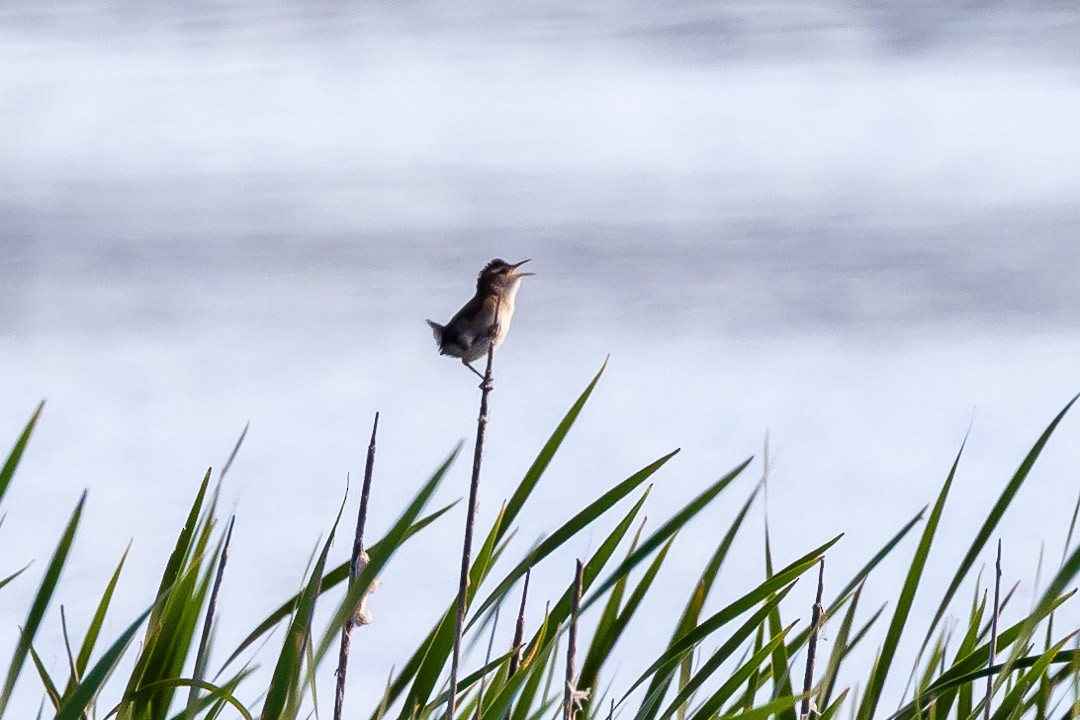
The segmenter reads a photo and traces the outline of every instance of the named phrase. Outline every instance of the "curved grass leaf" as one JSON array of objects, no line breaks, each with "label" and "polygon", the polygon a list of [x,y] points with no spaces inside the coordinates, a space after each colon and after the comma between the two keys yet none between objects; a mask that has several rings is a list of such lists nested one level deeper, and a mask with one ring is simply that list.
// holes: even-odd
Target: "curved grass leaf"
[{"label": "curved grass leaf", "polygon": [[[783,644],[788,633],[795,623],[793,623],[774,636],[760,649],[738,667],[721,685],[715,692],[711,695],[695,710],[693,717],[709,717],[718,712],[725,702],[738,691],[741,685],[771,657],[777,648]],[[666,712],[662,717],[666,718],[671,715]],[[778,713],[786,712],[782,708]]]},{"label": "curved grass leaf", "polygon": [[[578,690],[592,689],[596,682],[600,668],[611,654],[616,644],[628,626],[630,621],[639,608],[646,594],[652,585],[675,539],[674,535],[664,545],[653,562],[646,570],[641,580],[635,588],[622,611],[602,638],[598,654],[592,658],[595,664],[591,667],[583,666],[583,672],[578,682]],[[589,671],[589,676],[584,675],[585,670]],[[589,706],[585,705],[582,710],[587,710]]]},{"label": "curved grass leaf", "polygon": [[[238,701],[234,695],[228,688],[208,682],[186,678],[176,678],[172,679],[160,680],[141,687],[136,692],[134,696],[154,694],[166,689],[173,690],[180,688],[194,688],[206,691],[209,695],[202,700],[220,700],[231,706],[246,720],[254,720],[252,715],[243,704]],[[124,703],[120,703],[104,716],[103,720],[119,713],[124,708]],[[133,697],[127,700],[137,699]]]},{"label": "curved grass leaf", "polygon": [[[963,685],[962,678],[985,677],[985,675],[978,676],[978,672],[985,672],[990,656],[990,645],[986,643],[963,658],[956,662],[918,696],[891,715],[889,720],[911,720],[925,710],[925,706],[935,698],[949,689]],[[1024,632],[1029,618],[1025,618],[998,633],[997,646],[998,651],[1018,643]],[[1074,595],[1076,591],[1072,591],[1057,598],[1045,612],[1049,613]]]},{"label": "curved grass leaf", "polygon": [[55,683],[52,679],[36,651],[31,644],[29,651],[30,656],[42,682],[47,697],[55,709],[60,707],[61,697]]},{"label": "curved grass leaf", "polygon": [[41,401],[36,408],[10,452],[0,470],[0,501],[1,503],[7,490],[43,409],[44,401]]},{"label": "curved grass leaf", "polygon": [[[698,623],[702,609],[719,573],[720,568],[726,559],[732,544],[758,494],[764,486],[764,482],[759,482],[743,505],[703,570],[676,626],[668,645],[668,649],[681,637],[691,631]],[[659,673],[654,675],[646,691],[646,697],[655,696],[662,697],[667,691],[673,676],[669,673]]]},{"label": "curved grass leaf", "polygon": [[[1052,662],[1056,660],[1062,649],[1077,633],[1072,633],[1061,640],[1040,656],[1028,672],[1022,674],[1013,681],[1013,686],[1003,699],[998,709],[993,714],[990,720],[1005,720],[1015,714],[1029,688],[1045,676],[1047,670]],[[1074,658],[1071,654],[1058,662],[1069,662]],[[997,685],[1001,685],[1004,679],[1003,675],[999,677]],[[1006,667],[1006,673],[1012,668]],[[1015,663],[1010,666],[1015,668]]]},{"label": "curved grass leaf", "polygon": [[[262,637],[290,615],[299,598],[299,592],[282,604],[261,622],[256,627],[237,647],[221,666],[217,673],[219,675],[246,650]],[[349,560],[332,569],[324,576],[320,585],[321,592],[325,592],[348,579]],[[440,518],[456,505],[458,500],[445,506],[416,522],[408,531],[406,539],[410,538]],[[372,560],[387,550],[381,541],[372,545],[366,550]]]},{"label": "curved grass leaf", "polygon": [[[408,720],[406,708],[422,707],[429,702],[438,678],[448,659],[452,648],[452,608],[444,614],[432,642],[424,647],[426,655],[406,698],[399,720]],[[588,588],[609,559],[631,525],[645,499],[644,494],[615,529],[598,548],[585,565],[583,579],[583,588]],[[537,633],[537,638],[554,625],[560,625],[570,616],[572,584],[550,610],[541,629]],[[534,641],[530,646],[536,646]]]},{"label": "curved grass leaf", "polygon": [[855,590],[836,635],[824,675],[821,680],[817,703],[819,708],[828,708],[835,685],[837,675],[844,659],[853,646],[848,644],[856,611],[858,607],[864,585],[860,584]]},{"label": "curved grass leaf", "polygon": [[583,529],[589,526],[608,510],[647,480],[676,454],[678,449],[664,456],[630,476],[602,495],[544,539],[515,566],[475,610],[476,615],[481,614],[493,604],[501,599],[525,573],[529,569],[551,554]]},{"label": "curved grass leaf", "polygon": [[[668,720],[682,706],[687,703],[696,691],[726,662],[731,658],[738,649],[771,615],[794,586],[793,582],[767,600],[759,610],[748,618],[709,658],[681,689],[665,710],[659,714],[659,720]],[[723,704],[749,677],[752,672],[757,669],[768,656],[758,651],[748,663],[743,663],[740,669],[745,669],[745,673],[737,671],[720,689],[726,692],[714,694],[701,708],[709,707],[713,702],[712,711],[719,710]],[[791,626],[774,635],[765,646],[771,654],[784,639]],[[638,718],[654,716],[650,713],[639,712]],[[737,676],[737,682],[731,682]]]},{"label": "curved grass leaf", "polygon": [[[624,576],[612,589],[602,612],[577,681],[577,690],[594,688],[599,671],[630,619],[636,611],[645,593],[652,584],[659,569],[662,564],[673,541],[674,536],[664,547],[647,570],[623,609],[622,603],[629,580],[629,576]],[[637,546],[647,518],[640,524],[627,553],[633,553]],[[583,702],[581,713],[587,717],[592,703],[592,695]]]},{"label": "curved grass leaf", "polygon": [[344,507],[344,499],[339,511],[308,580],[300,595],[272,676],[260,716],[262,720],[278,720],[286,716],[286,706],[304,691],[300,677],[304,654],[310,641],[311,622],[326,562]]},{"label": "curved grass leaf", "polygon": [[816,564],[824,553],[844,536],[841,534],[791,563],[758,586],[715,613],[670,644],[668,648],[640,675],[626,692],[623,700],[646,680],[658,672],[671,670],[683,657],[708,636],[745,612],[763,602],[806,572]]},{"label": "curved grass leaf", "polygon": [[557,647],[558,639],[561,632],[561,625],[551,633],[539,636],[530,645],[532,650],[525,655],[532,660],[527,663],[523,662],[521,669],[513,676],[509,678],[504,686],[497,694],[493,693],[490,704],[486,705],[484,715],[489,718],[502,718],[510,708],[514,698],[527,682],[532,681],[538,684],[546,666],[552,665],[551,658]]},{"label": "curved grass leaf", "polygon": [[79,720],[90,708],[101,688],[113,671],[119,660],[142,624],[151,614],[153,605],[138,617],[105,652],[74,689],[63,701],[54,720]]},{"label": "curved grass leaf", "polygon": [[[764,720],[782,711],[788,707],[796,707],[804,696],[798,696],[788,696],[777,698],[763,705],[741,713],[725,716],[725,720]],[[703,712],[692,715],[691,720],[708,720],[710,714]]]},{"label": "curved grass leaf", "polygon": [[29,568],[32,562],[25,565],[21,568],[10,575],[0,580],[0,588],[2,588],[18,577],[20,575],[27,569]]},{"label": "curved grass leaf", "polygon": [[[789,657],[786,646],[781,643],[774,647],[770,669],[773,682],[773,696],[790,696],[794,694],[789,671]],[[765,523],[765,565],[767,578],[772,576],[774,571],[772,559],[771,544],[768,521],[766,514]],[[774,605],[768,615],[768,632],[774,637],[781,632],[782,624],[778,605]],[[796,720],[797,715],[794,707],[778,712],[778,717],[782,720]]]},{"label": "curved grass leaf", "polygon": [[[75,662],[76,669],[79,677],[84,675],[92,653],[103,624],[105,615],[110,604],[120,575],[126,560],[131,544],[129,543],[122,556],[100,600],[84,638]],[[65,692],[65,696],[71,691],[75,678],[71,678]]]},{"label": "curved grass leaf", "polygon": [[697,515],[749,465],[753,458],[750,457],[710,486],[677,512],[643,542],[634,553],[629,556],[613,570],[607,580],[592,592],[589,598],[583,602],[581,609],[582,613],[602,597],[619,579],[628,573],[638,564],[650,555],[670,537],[687,525],[689,521]]},{"label": "curved grass leaf", "polygon": [[928,520],[897,601],[895,610],[876,664],[871,672],[857,716],[861,720],[872,720],[884,686],[885,681],[910,612],[911,606],[923,572],[936,531],[964,449],[963,443],[953,463]]},{"label": "curved grass leaf", "polygon": [[607,358],[603,365],[560,422],[539,453],[507,503],[503,528],[511,526],[567,435],[606,369]]},{"label": "curved grass leaf", "polygon": [[29,652],[31,644],[41,624],[48,605],[56,589],[60,575],[68,557],[88,494],[84,490],[67,524],[46,571],[41,584],[33,600],[21,633],[13,654],[0,698],[0,717],[3,716],[15,685]]},{"label": "curved grass leaf", "polygon": [[961,583],[965,578],[1006,511],[1026,479],[1039,456],[1063,418],[1080,397],[1078,394],[1071,399],[1046,428],[1020,465],[993,506],[976,535],[952,579],[933,617],[920,648],[920,655],[929,642],[934,630],[946,611]]}]

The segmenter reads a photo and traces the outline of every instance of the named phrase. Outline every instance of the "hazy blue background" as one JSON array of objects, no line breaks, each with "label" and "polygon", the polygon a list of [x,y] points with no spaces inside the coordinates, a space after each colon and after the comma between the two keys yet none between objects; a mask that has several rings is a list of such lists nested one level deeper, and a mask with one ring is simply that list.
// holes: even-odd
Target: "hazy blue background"
[{"label": "hazy blue background", "polygon": [[[1070,3],[939,2],[597,3],[170,3],[6,1],[0,15],[0,438],[13,440],[37,400],[48,397],[44,418],[4,508],[0,576],[37,557],[33,570],[0,593],[0,653],[11,647],[46,558],[81,489],[91,488],[87,516],[59,598],[80,635],[122,549],[135,538],[109,631],[112,636],[147,602],[202,472],[221,463],[247,420],[252,431],[223,493],[239,516],[217,648],[227,650],[298,585],[309,552],[335,515],[348,470],[358,474],[373,411],[383,412],[372,524],[376,534],[475,420],[476,383],[461,366],[435,355],[424,317],[445,321],[470,295],[476,271],[491,257],[534,258],[510,339],[499,354],[481,512],[489,520],[558,419],[609,352],[610,371],[522,521],[519,547],[621,478],[676,446],[684,450],[659,476],[647,513],[659,519],[771,438],[773,469],[768,505],[778,563],[846,530],[828,568],[833,590],[937,491],[975,413],[971,437],[930,573],[942,584],[1009,475],[1051,417],[1080,387],[1080,43],[1080,10]],[[405,551],[370,605],[376,619],[355,644],[349,707],[372,707],[388,672],[454,593],[460,510]],[[1041,541],[1055,564],[1080,482],[1076,419],[1067,419],[1005,523],[1006,581],[1022,579],[1019,606],[1028,606]],[[670,570],[626,650],[619,680],[628,682],[669,634],[671,606],[680,604],[726,522],[762,471],[760,464],[676,544]],[[759,513],[720,585],[718,602],[755,583],[761,564]],[[535,578],[550,594],[598,539],[585,535]],[[55,605],[38,648],[58,674],[65,667]],[[875,603],[892,599],[912,545],[867,590]],[[439,500],[466,493],[467,467],[459,463]],[[784,612],[807,619],[811,588],[804,582]],[[28,672],[17,697],[29,713],[42,693]],[[938,598],[916,603],[923,620]]]}]

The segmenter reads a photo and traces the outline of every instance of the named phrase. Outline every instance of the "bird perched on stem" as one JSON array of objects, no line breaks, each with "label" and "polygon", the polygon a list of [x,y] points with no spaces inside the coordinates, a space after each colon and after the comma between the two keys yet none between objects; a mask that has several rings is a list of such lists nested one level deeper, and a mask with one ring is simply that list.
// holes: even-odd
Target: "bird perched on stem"
[{"label": "bird perched on stem", "polygon": [[460,309],[445,326],[427,319],[437,342],[440,354],[461,359],[463,364],[480,377],[485,377],[470,363],[486,355],[489,347],[498,348],[508,333],[515,306],[515,297],[523,277],[534,275],[534,273],[517,271],[528,259],[512,264],[496,258],[485,266],[478,276],[476,293],[473,298]]}]

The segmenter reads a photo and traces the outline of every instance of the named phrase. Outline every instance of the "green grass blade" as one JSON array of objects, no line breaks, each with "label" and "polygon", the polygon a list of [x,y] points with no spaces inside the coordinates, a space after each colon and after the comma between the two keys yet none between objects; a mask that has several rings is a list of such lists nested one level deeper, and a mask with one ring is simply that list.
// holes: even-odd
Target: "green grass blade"
[{"label": "green grass blade", "polygon": [[1039,623],[1051,614],[1060,605],[1063,598],[1070,596],[1077,591],[1065,592],[1066,588],[1080,572],[1080,547],[1079,545],[1061,566],[1055,576],[1050,582],[1032,611],[1025,620],[1014,647],[1012,658],[1018,657],[1029,644]]},{"label": "green grass blade", "polygon": [[[644,574],[628,600],[625,607],[602,638],[596,655],[590,658],[594,664],[584,666],[579,677],[577,689],[594,692],[600,668],[611,655],[616,644],[623,634],[632,618],[639,608],[646,594],[653,584],[660,569],[675,539],[674,536],[668,540]],[[587,699],[582,708],[586,714],[590,707]]]},{"label": "green grass blade", "polygon": [[[602,610],[580,674],[579,684],[590,687],[589,677],[595,678],[595,668],[599,667],[601,658],[605,655],[604,646],[604,641],[617,621],[629,583],[629,575],[614,585]],[[646,517],[639,525],[631,541],[627,554],[632,553],[637,547],[647,522]],[[646,495],[651,491],[651,485],[645,491]],[[587,710],[584,715],[588,715]]]},{"label": "green grass blade", "polygon": [[[738,691],[742,684],[770,658],[777,647],[783,645],[786,637],[792,626],[788,626],[775,636],[759,650],[743,663],[722,683],[720,687],[701,704],[695,711],[693,717],[709,717],[718,712],[725,702]],[[670,717],[669,713],[665,713],[662,718]],[[786,712],[782,708],[778,713]]]},{"label": "green grass blade", "polygon": [[[1017,678],[1013,687],[1002,700],[997,710],[993,714],[990,720],[1005,720],[1011,716],[1022,701],[1029,688],[1045,675],[1052,662],[1068,662],[1072,659],[1068,657],[1058,660],[1058,656],[1062,649],[1076,634],[1072,633],[1058,642],[1040,656],[1028,672],[1022,674]],[[1003,678],[999,678],[999,685]]]},{"label": "green grass blade", "polygon": [[[458,686],[459,694],[465,694],[484,677],[504,669],[508,664],[510,659],[515,653],[513,649],[501,656],[486,663],[480,668],[461,679]],[[446,703],[449,697],[449,691],[445,690],[438,695],[425,707],[425,712],[433,712]],[[496,691],[500,687],[498,683],[493,683],[489,690]]]},{"label": "green grass blade", "polygon": [[280,720],[286,716],[285,710],[291,699],[298,706],[298,696],[303,693],[303,683],[300,677],[303,664],[304,654],[311,637],[311,623],[327,559],[345,505],[344,499],[307,582],[301,593],[286,634],[282,649],[278,657],[265,698],[261,715],[262,720]]},{"label": "green grass blade", "polygon": [[[794,585],[794,581],[766,601],[759,610],[748,618],[709,658],[678,693],[664,711],[659,714],[659,720],[666,720],[673,716],[680,707],[687,703],[692,696],[721,666],[724,662],[728,661],[743,643],[752,636],[774,611]],[[760,667],[766,655],[760,652],[755,654],[749,661],[740,665],[746,673],[736,672],[737,682],[726,681],[724,685],[725,693],[713,694],[703,707],[715,702],[714,711],[718,710],[729,697],[747,680],[754,670]],[[771,655],[783,640],[791,626],[774,635],[765,645]],[[637,718],[649,718],[656,716],[650,712],[639,712]]]},{"label": "green grass blade", "polygon": [[1002,517],[1020,489],[1045,446],[1061,421],[1080,396],[1076,395],[1071,399],[1046,428],[1010,480],[990,511],[954,575],[934,615],[921,645],[920,654],[927,644],[959,587],[987,543]]},{"label": "green grass blade", "polygon": [[837,675],[846,655],[850,651],[849,640],[855,616],[859,603],[864,585],[860,584],[855,590],[833,642],[833,648],[827,663],[825,672],[820,683],[820,688],[817,701],[818,708],[828,708],[835,685]]},{"label": "green grass blade", "polygon": [[[614,586],[602,614],[578,677],[577,690],[586,690],[594,687],[600,669],[609,655],[652,584],[674,541],[674,536],[665,545],[647,570],[627,601],[625,608],[622,608],[622,601],[630,576],[626,576]],[[635,550],[640,539],[640,534],[645,524],[643,520],[631,544],[629,554]],[[582,708],[582,715],[589,716],[590,699],[587,699]]]},{"label": "green grass blade", "polygon": [[537,545],[518,565],[514,567],[476,609],[474,614],[479,615],[504,596],[528,570],[562,546],[584,528],[588,527],[617,503],[636,489],[672,458],[678,451],[668,454],[635,473],[606,492]]},{"label": "green grass blade", "polygon": [[878,703],[902,633],[907,622],[916,591],[921,579],[933,540],[964,449],[962,444],[939,495],[928,520],[897,601],[891,622],[877,662],[870,675],[858,713],[859,720],[872,720]]},{"label": "green grass blade", "polygon": [[[164,597],[175,584],[179,575],[182,571],[195,534],[199,527],[198,519],[208,487],[211,472],[208,468],[200,485],[196,498],[191,507],[187,518],[168,561],[158,588],[158,597]],[[150,628],[156,627],[159,623],[161,614],[165,609],[165,604],[161,603],[156,605],[150,619]]]},{"label": "green grass blade", "polygon": [[638,678],[627,691],[624,698],[655,673],[662,670],[667,670],[679,663],[683,656],[711,634],[752,608],[763,602],[806,572],[818,562],[824,553],[844,536],[839,535],[826,543],[796,560],[750,591],[707,618],[688,632],[676,639]]},{"label": "green grass blade", "polygon": [[607,593],[620,577],[626,574],[663,544],[666,540],[684,527],[696,516],[747,467],[753,458],[749,458],[711,485],[677,512],[643,542],[638,549],[613,570],[608,578],[599,587],[592,591],[589,598],[583,602],[581,609],[582,613]]},{"label": "green grass blade", "polygon": [[[725,720],[765,720],[789,707],[795,707],[802,699],[802,695],[798,696],[789,696],[777,698],[766,704],[741,713],[725,716]],[[692,716],[690,720],[707,720],[711,715],[704,713],[699,713]]]},{"label": "green grass blade", "polygon": [[607,359],[603,365],[560,422],[541,450],[507,503],[503,528],[508,528],[512,525],[546,469],[572,427],[606,369]]},{"label": "green grass blade", "polygon": [[413,498],[402,514],[378,544],[378,550],[374,545],[369,555],[369,560],[355,580],[325,631],[315,656],[316,663],[320,662],[333,644],[345,623],[351,621],[361,600],[377,577],[387,565],[392,557],[412,535],[410,531],[439,486],[461,448],[460,443]]},{"label": "green grass blade", "polygon": [[23,454],[43,409],[44,400],[36,408],[10,452],[0,470],[0,503],[1,503]]},{"label": "green grass blade", "polygon": [[[160,680],[141,687],[134,696],[154,694],[164,690],[194,687],[207,692],[209,696],[201,699],[220,700],[231,706],[246,720],[254,720],[251,714],[227,686],[220,686],[206,681],[202,681],[186,678],[176,678],[172,679]],[[123,706],[117,705],[105,716],[108,717],[119,712]]]},{"label": "green grass blade", "polygon": [[[430,700],[439,677],[450,655],[453,641],[453,620],[451,607],[443,616],[435,633],[431,636],[432,640],[419,651],[425,654],[404,702],[399,720],[408,720],[406,709],[425,706]],[[584,588],[588,588],[593,582],[627,532],[643,503],[644,496],[629,512],[589,559],[584,568]],[[558,625],[568,618],[571,608],[572,583],[551,609],[541,629],[537,633],[537,637],[553,625]],[[404,685],[399,677],[392,691],[392,701],[396,699]]]},{"label": "green grass blade", "polygon": [[552,665],[551,658],[557,647],[557,643],[561,628],[557,628],[543,639],[542,642],[534,643],[532,652],[526,654],[534,659],[527,664],[523,664],[519,672],[509,679],[500,691],[492,697],[490,704],[485,704],[485,717],[492,718],[502,718],[510,708],[514,698],[525,684],[532,682],[538,685],[542,677],[546,666]]},{"label": "green grass blade", "polygon": [[927,507],[923,507],[920,511],[901,528],[860,570],[827,607],[837,607],[843,599],[849,596],[892,551],[913,528],[917,524],[923,519]]},{"label": "green grass blade", "polygon": [[[544,679],[544,670],[549,664],[553,667],[552,657],[557,648],[557,643],[545,643],[547,623],[545,617],[545,622],[540,624],[540,631],[530,644],[523,655],[522,667],[518,674],[528,669],[527,677],[522,685],[516,702],[510,712],[510,720],[527,720],[534,708],[534,704],[538,693],[541,698],[549,697],[547,688],[541,689]],[[541,653],[535,650],[544,647],[548,648],[547,652]],[[562,698],[563,693],[559,692],[556,697]],[[551,635],[557,638],[557,632]],[[542,700],[541,707],[545,704]]]},{"label": "green grass blade", "polygon": [[[986,667],[990,657],[989,641],[963,658],[957,661],[918,696],[898,710],[892,717],[898,720],[910,720],[918,715],[924,708],[923,706],[950,689],[964,685],[959,680],[965,677],[969,680]],[[1014,645],[1022,637],[1029,619],[1025,618],[998,633],[997,647],[999,651]],[[1074,591],[1057,598],[1044,612],[1048,613],[1062,604],[1076,592]]]},{"label": "green grass blade", "polygon": [[8,576],[0,580],[0,588],[2,588],[18,577],[20,575],[27,569],[29,568],[32,563],[27,563],[27,564],[15,572]]},{"label": "green grass blade", "polygon": [[65,698],[54,720],[79,720],[88,710],[102,687],[112,673],[119,660],[142,624],[151,614],[154,607],[150,607],[141,614],[105,652],[69,696]]},{"label": "green grass blade", "polygon": [[13,654],[0,698],[0,717],[3,716],[17,680],[28,655],[31,644],[41,624],[48,605],[56,589],[62,569],[68,557],[87,497],[85,490],[80,498],[55,550],[38,591],[33,600],[20,636]]},{"label": "green grass blade", "polygon": [[[696,585],[672,634],[668,649],[681,637],[689,632],[697,625],[702,610],[722,566],[728,555],[731,546],[757,496],[764,486],[760,481],[743,505],[703,570]],[[646,696],[663,696],[667,691],[672,677],[670,673],[660,673],[654,675],[646,691]]]},{"label": "green grass blade", "polygon": [[[246,650],[291,614],[299,599],[299,592],[282,604],[256,626],[254,630],[246,636],[221,666],[217,673],[218,676]],[[335,567],[324,576],[320,585],[321,592],[325,592],[347,580],[349,571],[349,560]],[[444,515],[458,503],[456,501],[445,506],[416,522],[409,530],[406,540],[427,527]],[[381,541],[366,549],[370,558],[376,558],[387,550]]]},{"label": "green grass blade", "polygon": [[850,691],[850,688],[845,688],[833,703],[825,708],[821,713],[817,720],[832,720],[838,711],[843,706]]},{"label": "green grass blade", "polygon": [[[981,669],[965,674],[952,677],[946,682],[939,681],[934,687],[938,690],[946,690],[973,683],[988,676],[1005,675],[1012,671],[1038,666],[1043,667],[1043,660],[1046,665],[1074,663],[1080,660],[1080,650],[1060,650],[1019,658],[1011,663],[1003,663]],[[902,717],[917,717],[916,711],[905,708],[889,716],[889,720]]]},{"label": "green grass blade", "polygon": [[47,696],[55,709],[59,709],[61,698],[59,692],[55,683],[52,679],[36,651],[31,644],[29,651],[30,656],[42,682]]},{"label": "green grass blade", "polygon": [[[105,615],[110,604],[120,575],[131,546],[129,542],[98,604],[80,648],[75,664],[79,678],[84,675],[103,624]],[[75,678],[71,678],[65,691],[65,696],[72,690]]]},{"label": "green grass blade", "polygon": [[[789,672],[789,657],[786,646],[782,643],[774,647],[770,669],[773,682],[773,697],[784,696],[790,696],[794,695]],[[768,615],[768,631],[771,637],[781,633],[782,624],[778,605],[774,605]],[[771,577],[774,571],[772,558],[768,519],[766,515],[765,526],[765,560],[767,577]],[[794,706],[778,713],[779,720],[796,720],[797,714]]]}]

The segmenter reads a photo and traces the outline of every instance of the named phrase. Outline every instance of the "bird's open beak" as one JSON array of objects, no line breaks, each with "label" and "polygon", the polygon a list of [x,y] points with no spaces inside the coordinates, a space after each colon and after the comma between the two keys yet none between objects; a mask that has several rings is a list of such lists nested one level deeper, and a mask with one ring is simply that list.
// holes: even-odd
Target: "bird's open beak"
[{"label": "bird's open beak", "polygon": [[530,259],[526,259],[510,266],[515,271],[514,275],[517,277],[532,276],[536,273],[528,272],[516,272],[516,269],[522,265],[530,261]]}]

